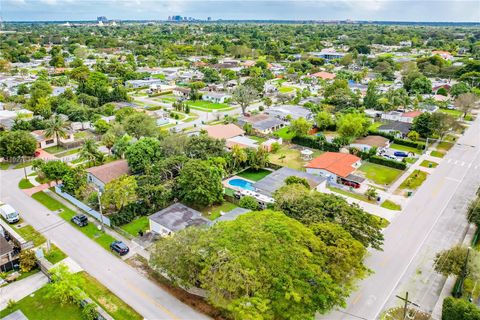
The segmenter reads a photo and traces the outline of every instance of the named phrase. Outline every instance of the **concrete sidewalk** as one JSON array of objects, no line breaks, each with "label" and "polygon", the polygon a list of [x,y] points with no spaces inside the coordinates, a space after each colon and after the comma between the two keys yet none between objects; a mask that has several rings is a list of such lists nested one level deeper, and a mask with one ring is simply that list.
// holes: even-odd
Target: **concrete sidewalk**
[{"label": "concrete sidewalk", "polygon": [[48,278],[41,272],[39,272],[26,278],[12,283],[6,286],[0,288],[0,311],[6,308],[10,300],[18,301],[31,294],[39,289],[48,283]]}]

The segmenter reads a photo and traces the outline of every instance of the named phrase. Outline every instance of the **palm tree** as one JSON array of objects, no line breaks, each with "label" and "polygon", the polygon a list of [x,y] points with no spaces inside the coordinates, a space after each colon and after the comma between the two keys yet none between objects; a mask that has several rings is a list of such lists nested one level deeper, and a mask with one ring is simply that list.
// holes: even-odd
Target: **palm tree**
[{"label": "palm tree", "polygon": [[80,151],[80,158],[88,160],[88,162],[92,165],[93,165],[98,162],[98,163],[102,163],[104,158],[103,155],[98,149],[96,145],[95,140],[91,139],[87,139],[84,144],[81,150]]},{"label": "palm tree", "polygon": [[60,141],[59,138],[66,138],[67,136],[67,124],[65,120],[61,117],[58,115],[53,115],[46,123],[46,128],[44,133],[47,138],[55,137],[57,144],[58,145]]}]

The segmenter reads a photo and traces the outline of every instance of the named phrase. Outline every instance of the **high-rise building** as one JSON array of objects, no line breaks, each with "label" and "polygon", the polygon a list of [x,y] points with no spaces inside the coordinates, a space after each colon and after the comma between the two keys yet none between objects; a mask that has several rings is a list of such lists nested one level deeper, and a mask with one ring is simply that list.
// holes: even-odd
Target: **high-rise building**
[{"label": "high-rise building", "polygon": [[104,23],[108,22],[108,19],[104,16],[101,16],[97,17],[97,22],[101,22]]}]

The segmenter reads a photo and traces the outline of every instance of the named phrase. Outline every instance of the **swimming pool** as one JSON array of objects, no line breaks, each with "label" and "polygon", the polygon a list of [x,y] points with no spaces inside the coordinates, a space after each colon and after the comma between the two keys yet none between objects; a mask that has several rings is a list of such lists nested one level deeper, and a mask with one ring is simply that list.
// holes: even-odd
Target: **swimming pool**
[{"label": "swimming pool", "polygon": [[252,184],[252,183],[246,180],[238,178],[236,178],[228,181],[228,184],[231,186],[239,188],[248,190],[255,191],[255,189]]}]

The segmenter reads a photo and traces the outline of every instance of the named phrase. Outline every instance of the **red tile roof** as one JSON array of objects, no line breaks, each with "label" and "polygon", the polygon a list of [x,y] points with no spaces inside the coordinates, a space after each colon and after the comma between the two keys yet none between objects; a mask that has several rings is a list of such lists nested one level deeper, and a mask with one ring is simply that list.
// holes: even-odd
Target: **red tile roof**
[{"label": "red tile roof", "polygon": [[356,156],[351,154],[332,152],[327,152],[309,162],[305,167],[308,168],[321,169],[326,170],[335,174],[341,177],[346,177],[354,171],[355,171],[354,164],[360,160],[360,158]]},{"label": "red tile roof", "polygon": [[403,113],[402,117],[409,117],[414,118],[422,114],[422,112],[420,111],[409,111],[411,112],[407,112]]},{"label": "red tile roof", "polygon": [[310,75],[310,77],[314,77],[324,79],[326,80],[333,79],[337,76],[335,74],[321,71]]}]

